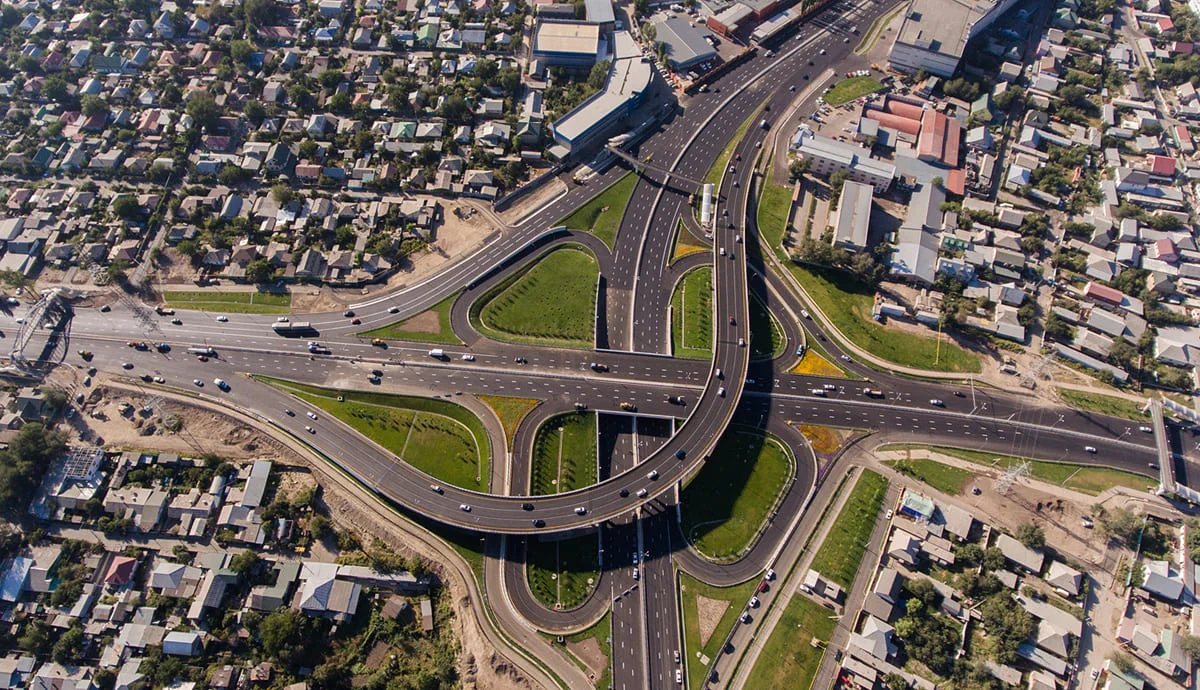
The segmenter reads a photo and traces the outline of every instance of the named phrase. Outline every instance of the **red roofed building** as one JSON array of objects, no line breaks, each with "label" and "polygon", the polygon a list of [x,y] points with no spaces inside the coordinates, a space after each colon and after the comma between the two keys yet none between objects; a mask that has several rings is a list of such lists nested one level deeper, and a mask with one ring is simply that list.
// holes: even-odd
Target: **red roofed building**
[{"label": "red roofed building", "polygon": [[878,121],[881,125],[916,137],[920,132],[921,125],[919,120],[915,120],[904,116],[872,108],[865,111],[865,117]]},{"label": "red roofed building", "polygon": [[944,165],[951,168],[958,167],[961,124],[942,113],[932,110],[926,110],[921,120],[921,127],[917,150],[919,159]]},{"label": "red roofed building", "polygon": [[1122,303],[1124,296],[1122,292],[1114,288],[1102,285],[1093,281],[1088,283],[1085,287],[1083,293],[1085,297],[1097,300],[1114,306],[1118,306]]},{"label": "red roofed building", "polygon": [[1162,17],[1157,20],[1156,25],[1160,32],[1165,32],[1173,30],[1175,28],[1172,20],[1168,17]]},{"label": "red roofed building", "polygon": [[1179,258],[1175,247],[1172,241],[1167,238],[1157,240],[1153,244],[1155,258],[1168,263],[1175,263]]},{"label": "red roofed building", "polygon": [[1191,42],[1175,41],[1172,47],[1172,52],[1177,55],[1188,55],[1193,54],[1194,46]]},{"label": "red roofed building", "polygon": [[1152,175],[1168,178],[1173,178],[1176,172],[1176,163],[1175,159],[1169,156],[1157,155],[1155,154],[1148,157],[1149,166],[1148,173]]},{"label": "red roofed building", "polygon": [[106,573],[104,579],[105,584],[117,587],[123,586],[128,584],[132,581],[137,565],[137,560],[133,558],[121,556],[115,556],[112,561]]}]

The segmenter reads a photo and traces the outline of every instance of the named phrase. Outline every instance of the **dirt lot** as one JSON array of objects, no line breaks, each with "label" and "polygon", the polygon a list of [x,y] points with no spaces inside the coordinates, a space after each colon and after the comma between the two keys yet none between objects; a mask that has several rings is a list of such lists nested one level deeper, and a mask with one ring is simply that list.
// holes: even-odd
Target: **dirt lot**
[{"label": "dirt lot", "polygon": [[702,596],[697,596],[698,619],[701,645],[706,645],[725,612],[731,603],[727,601],[710,599]]},{"label": "dirt lot", "polygon": [[[146,396],[100,374],[92,387],[102,391],[101,400],[73,418],[72,430],[73,440],[84,434],[109,447],[184,453],[214,452],[230,460],[271,459],[274,463],[310,469],[280,472],[279,493],[290,497],[316,482],[324,486],[323,499],[339,529],[356,531],[365,544],[377,536],[397,552],[407,556],[417,555],[432,561],[435,569],[440,569],[437,554],[425,551],[394,530],[375,504],[363,502],[341,489],[338,479],[323,465],[316,465],[280,441],[216,412],[171,399],[154,401],[165,415],[175,414],[184,420],[179,434],[164,431],[158,414],[147,415],[140,430],[133,420],[142,416],[135,411],[146,403]],[[464,584],[460,579],[446,574],[441,579],[451,594],[454,616],[438,625],[451,625],[462,649],[459,666],[466,688],[531,688],[529,681],[496,652],[480,629]],[[313,554],[319,558],[331,560],[338,555],[317,544]],[[117,408],[123,402],[133,405],[135,412],[123,417]],[[69,384],[69,370],[54,378],[61,384]],[[142,433],[148,423],[154,424],[157,430],[148,436]],[[106,419],[93,419],[89,414],[97,409]]]}]

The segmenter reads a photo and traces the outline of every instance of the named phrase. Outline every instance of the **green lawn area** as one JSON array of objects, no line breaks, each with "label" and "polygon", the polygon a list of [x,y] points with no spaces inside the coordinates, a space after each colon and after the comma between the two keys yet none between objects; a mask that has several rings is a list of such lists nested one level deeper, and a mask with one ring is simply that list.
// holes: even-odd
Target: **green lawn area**
[{"label": "green lawn area", "polygon": [[599,565],[597,535],[592,534],[556,541],[543,541],[532,537],[529,542],[526,574],[531,591],[542,604],[552,608],[557,602],[564,609],[571,609],[584,603],[591,592],[598,576]]},{"label": "green lawn area", "polygon": [[[687,669],[687,688],[700,688],[709,668],[701,663],[700,654],[707,656],[710,660],[714,659],[737,619],[760,582],[756,579],[732,587],[722,588],[709,585],[681,572],[679,578],[683,620],[685,649],[681,650]],[[698,597],[729,603],[711,635],[702,644],[700,635]]]},{"label": "green lawn area", "polygon": [[886,463],[901,473],[917,479],[948,495],[958,495],[963,489],[963,485],[974,475],[969,471],[925,458],[910,458],[891,461]]},{"label": "green lawn area", "polygon": [[712,267],[704,266],[687,273],[676,286],[672,301],[672,326],[673,354],[678,357],[697,359],[710,359],[712,355],[713,332],[712,285]]},{"label": "green lawn area", "polygon": [[533,444],[530,485],[532,495],[548,495],[567,492],[596,484],[597,478],[597,452],[596,448],[597,430],[596,413],[590,412],[570,413],[555,416],[545,421],[537,431]]},{"label": "green lawn area", "polygon": [[1137,402],[1123,398],[1101,394],[1065,389],[1059,389],[1058,394],[1068,405],[1080,409],[1140,421],[1144,421],[1150,418],[1149,414],[1143,411],[1146,402]]},{"label": "green lawn area", "polygon": [[225,292],[214,290],[210,291],[164,291],[164,300],[170,307],[183,309],[248,314],[286,314],[290,312],[291,294],[270,294],[254,292]]},{"label": "green lawn area", "polygon": [[882,89],[883,85],[872,76],[859,76],[840,81],[823,97],[830,106],[838,106],[865,95]]},{"label": "green lawn area", "polygon": [[1096,495],[1114,486],[1122,486],[1141,491],[1157,486],[1157,479],[1144,475],[1110,468],[1021,458],[980,451],[912,444],[895,444],[884,447],[889,450],[924,448],[982,465],[1006,469],[1024,460],[1030,461],[1032,478],[1089,494]]},{"label": "green lawn area", "polygon": [[749,345],[752,359],[770,359],[781,354],[786,344],[786,339],[781,326],[758,296],[752,294],[749,306],[750,334]]},{"label": "green lawn area", "polygon": [[630,172],[617,180],[591,200],[561,220],[555,225],[563,225],[570,229],[592,232],[612,250],[624,212],[638,180],[637,173]]},{"label": "green lawn area", "polygon": [[794,690],[809,690],[817,672],[826,646],[813,646],[813,638],[828,644],[835,628],[835,622],[832,618],[833,612],[821,606],[802,594],[796,593],[792,597],[765,645],[749,677],[747,688],[790,688]]},{"label": "green lawn area", "polygon": [[881,474],[864,469],[852,492],[847,499],[813,560],[811,567],[829,579],[841,585],[844,589],[849,590],[857,572],[873,527],[880,516],[879,512],[886,493],[888,482]]},{"label": "green lawn area", "polygon": [[598,263],[592,255],[580,247],[556,249],[543,256],[528,270],[499,285],[471,306],[471,315],[482,335],[502,340],[588,348],[593,346],[597,287]]},{"label": "green lawn area", "polygon": [[[288,392],[322,409],[366,436],[414,467],[446,483],[475,491],[489,491],[491,449],[483,423],[467,409],[448,401],[354,390],[335,390],[267,377],[255,377]],[[339,394],[345,398],[343,402],[336,401]]]},{"label": "green lawn area", "polygon": [[453,304],[459,293],[455,293],[429,309],[399,322],[364,332],[359,335],[372,338],[396,339],[457,345],[462,342],[453,332],[450,315]]},{"label": "green lawn area", "polygon": [[711,165],[705,176],[703,182],[719,185],[723,172],[727,167],[735,149],[749,127],[757,118],[765,101],[763,101],[739,127],[730,139],[720,154]]},{"label": "green lawn area", "polygon": [[[585,630],[565,637],[569,652],[572,643],[580,643],[590,639],[594,639],[607,662],[602,672],[598,676],[595,683],[595,688],[608,688],[611,684],[611,612],[605,614],[598,622]],[[586,671],[586,665],[576,658],[577,664]]]},{"label": "green lawn area", "polygon": [[758,210],[758,222],[759,230],[768,247],[776,247],[780,245],[784,237],[791,208],[792,188],[783,185],[766,182],[763,187]]},{"label": "green lawn area", "polygon": [[982,370],[978,356],[960,347],[947,336],[943,336],[939,354],[937,338],[913,334],[895,329],[887,329],[872,320],[871,313],[875,293],[844,272],[810,268],[785,260],[785,264],[811,298],[816,301],[824,313],[849,340],[880,357],[904,366],[940,371],[959,372],[978,372]]},{"label": "green lawn area", "polygon": [[701,553],[717,559],[729,559],[740,555],[751,543],[792,474],[792,459],[778,439],[758,433],[735,430],[724,435],[712,455],[699,472],[683,489],[683,532]]},{"label": "green lawn area", "polygon": [[517,425],[526,413],[541,401],[534,399],[502,396],[478,395],[477,397],[490,407],[497,415],[503,426],[508,447],[511,447]]}]

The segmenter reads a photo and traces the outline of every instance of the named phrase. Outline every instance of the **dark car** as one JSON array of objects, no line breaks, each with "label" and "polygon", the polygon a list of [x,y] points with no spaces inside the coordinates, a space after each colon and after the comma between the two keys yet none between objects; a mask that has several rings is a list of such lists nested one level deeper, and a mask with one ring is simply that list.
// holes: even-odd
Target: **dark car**
[{"label": "dark car", "polygon": [[532,522],[534,526],[539,528],[545,526],[545,521],[541,519],[533,519]]},{"label": "dark car", "polygon": [[621,489],[619,492],[619,496],[623,498],[628,497],[629,493],[629,489]]},{"label": "dark car", "polygon": [[350,318],[355,316],[355,312],[352,310],[347,310],[343,312],[343,316],[347,318]]},{"label": "dark car", "polygon": [[526,502],[528,503],[522,503],[522,509],[526,511],[530,511],[534,510],[534,504]]},{"label": "dark car", "polygon": [[680,449],[675,452],[675,456],[676,458],[681,460],[685,458],[686,454],[685,450],[681,449]]}]

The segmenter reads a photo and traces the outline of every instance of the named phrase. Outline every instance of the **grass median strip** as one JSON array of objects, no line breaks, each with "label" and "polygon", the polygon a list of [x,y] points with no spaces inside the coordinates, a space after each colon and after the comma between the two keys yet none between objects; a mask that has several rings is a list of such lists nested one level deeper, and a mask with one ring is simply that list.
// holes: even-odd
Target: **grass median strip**
[{"label": "grass median strip", "polygon": [[167,291],[163,293],[164,301],[170,306],[175,308],[204,311],[251,314],[289,314],[291,305],[291,295],[253,292],[224,292],[213,290],[211,291]]},{"label": "grass median strip", "polygon": [[895,329],[886,328],[873,321],[871,312],[874,300],[874,291],[853,279],[850,275],[840,271],[811,268],[786,260],[784,263],[809,295],[844,336],[855,344],[888,361],[914,368],[952,372],[978,372],[982,369],[979,357],[956,344],[949,336],[942,336],[939,348],[938,338],[918,335]]},{"label": "grass median strip", "polygon": [[754,579],[736,586],[722,588],[706,584],[684,573],[680,573],[679,578],[684,630],[684,639],[688,680],[687,687],[701,688],[709,665],[716,656],[734,624],[745,608],[749,599],[754,593],[759,581]]},{"label": "grass median strip", "polygon": [[759,360],[770,359],[782,354],[786,343],[786,337],[783,332],[782,327],[760,298],[753,293],[749,305],[750,334],[749,345],[751,352],[751,358]]},{"label": "grass median strip", "polygon": [[[491,448],[482,422],[464,407],[447,401],[364,391],[336,390],[267,377],[256,378],[295,395],[342,421],[416,468],[446,483],[475,491],[489,491]],[[339,403],[338,396],[345,398]]]},{"label": "grass median strip", "polygon": [[560,540],[543,540],[531,538],[528,545],[526,574],[531,591],[543,605],[553,608],[572,609],[586,602],[598,578],[599,562],[597,537],[592,534]]},{"label": "grass median strip", "polygon": [[827,644],[830,640],[835,628],[835,621],[830,611],[798,592],[793,595],[762,650],[749,677],[747,688],[791,688],[797,690],[808,690],[813,683]]},{"label": "grass median strip", "polygon": [[541,400],[515,397],[483,395],[476,396],[491,408],[497,415],[503,426],[508,447],[511,448],[517,426],[526,413],[538,404]]},{"label": "grass median strip", "polygon": [[1068,405],[1079,409],[1143,422],[1150,419],[1149,412],[1143,411],[1146,403],[1110,395],[1065,389],[1058,389],[1058,394]]},{"label": "grass median strip", "polygon": [[791,210],[793,189],[787,186],[768,182],[763,185],[758,212],[758,223],[760,231],[768,246],[773,247],[780,245],[784,239]]},{"label": "grass median strip", "polygon": [[952,496],[961,493],[965,483],[973,477],[973,473],[967,470],[924,458],[909,458],[890,461],[885,463],[901,473],[919,480],[942,492]]},{"label": "grass median strip", "polygon": [[847,499],[813,560],[811,567],[849,591],[865,551],[872,530],[878,518],[888,485],[887,478],[870,470],[864,470]]},{"label": "grass median strip", "polygon": [[747,117],[728,141],[718,157],[714,161],[705,175],[704,182],[719,185],[724,171],[727,167],[737,146],[741,141],[749,127],[758,116],[766,102],[765,100]]},{"label": "grass median strip", "polygon": [[876,450],[910,450],[923,449],[1005,471],[1021,462],[1028,461],[1030,465],[1030,476],[1035,479],[1092,495],[1096,495],[1116,485],[1142,491],[1158,486],[1157,479],[1145,475],[1112,468],[1021,458],[980,451],[916,444],[891,444]]},{"label": "grass median strip", "polygon": [[712,267],[704,266],[687,273],[677,284],[672,300],[672,330],[675,356],[694,359],[709,359],[712,355],[713,329],[712,288]]},{"label": "grass median strip", "polygon": [[363,337],[406,340],[456,345],[462,343],[454,333],[451,324],[451,309],[459,293],[455,293],[429,309],[396,323],[360,333]]},{"label": "grass median strip", "polygon": [[674,248],[672,254],[671,263],[687,255],[710,250],[709,246],[705,244],[688,229],[682,220],[680,219],[674,242]]},{"label": "grass median strip", "polygon": [[624,213],[638,180],[638,174],[630,172],[620,178],[588,202],[557,223],[571,229],[591,232],[604,242],[611,250],[614,246],[617,233]]},{"label": "grass median strip", "polygon": [[592,347],[594,335],[597,283],[599,269],[597,260],[581,247],[573,246],[553,250],[540,258],[526,271],[497,287],[472,306],[472,316],[482,334],[502,340],[577,347]]},{"label": "grass median strip", "polygon": [[699,551],[713,559],[731,559],[737,557],[751,544],[785,487],[793,471],[793,460],[778,438],[760,433],[734,430],[726,433],[700,471],[684,488],[682,494],[683,532]]},{"label": "grass median strip", "polygon": [[545,421],[537,431],[533,445],[530,485],[532,495],[548,495],[582,489],[597,482],[597,422],[595,412],[581,412],[558,415]]}]

